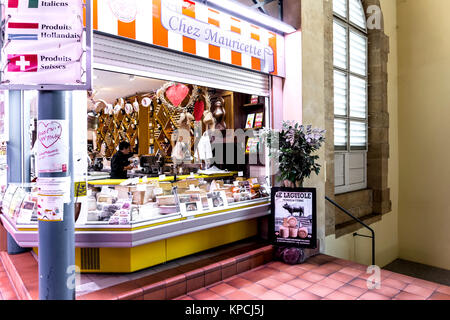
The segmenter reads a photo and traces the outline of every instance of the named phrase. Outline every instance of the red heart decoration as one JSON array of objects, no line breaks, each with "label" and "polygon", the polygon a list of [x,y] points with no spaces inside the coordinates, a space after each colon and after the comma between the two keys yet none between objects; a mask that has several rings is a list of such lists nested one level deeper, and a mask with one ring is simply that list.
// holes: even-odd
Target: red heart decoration
[{"label": "red heart decoration", "polygon": [[184,99],[185,99],[189,92],[189,88],[185,85],[181,84],[177,84],[168,88],[165,93],[170,102],[176,107],[178,107]]},{"label": "red heart decoration", "polygon": [[197,101],[195,104],[194,109],[193,116],[194,114],[195,121],[201,121],[204,111],[204,102],[202,101]]},{"label": "red heart decoration", "polygon": [[62,132],[62,127],[60,123],[53,121],[51,122],[46,124],[42,122],[39,122],[38,129],[38,138],[42,145],[47,149],[53,145],[60,139]]}]

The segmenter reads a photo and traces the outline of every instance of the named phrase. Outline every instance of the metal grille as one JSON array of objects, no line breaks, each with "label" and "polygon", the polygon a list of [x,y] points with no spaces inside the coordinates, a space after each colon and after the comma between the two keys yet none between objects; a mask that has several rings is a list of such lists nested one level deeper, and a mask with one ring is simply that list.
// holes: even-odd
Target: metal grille
[{"label": "metal grille", "polygon": [[107,70],[147,77],[191,84],[263,96],[269,96],[269,75],[201,58],[135,42],[95,33],[94,38],[94,64],[94,68]]},{"label": "metal grille", "polygon": [[81,248],[81,269],[84,270],[99,270],[100,268],[100,257],[99,248]]}]

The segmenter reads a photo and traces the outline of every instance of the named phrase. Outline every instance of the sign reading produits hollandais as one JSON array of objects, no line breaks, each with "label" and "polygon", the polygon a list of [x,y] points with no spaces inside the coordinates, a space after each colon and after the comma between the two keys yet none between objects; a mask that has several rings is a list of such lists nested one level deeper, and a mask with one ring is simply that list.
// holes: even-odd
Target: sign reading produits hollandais
[{"label": "sign reading produits hollandais", "polygon": [[84,84],[86,80],[87,59],[86,48],[86,30],[83,24],[83,11],[84,3],[80,0],[4,0],[5,12],[2,18],[5,28],[5,34],[2,45],[1,60],[2,64],[1,73],[1,86],[28,85],[48,85],[75,86]]}]

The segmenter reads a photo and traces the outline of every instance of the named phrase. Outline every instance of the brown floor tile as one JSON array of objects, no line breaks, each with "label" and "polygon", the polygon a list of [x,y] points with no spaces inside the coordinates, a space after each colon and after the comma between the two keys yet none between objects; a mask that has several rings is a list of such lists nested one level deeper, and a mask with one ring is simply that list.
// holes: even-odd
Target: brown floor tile
[{"label": "brown floor tile", "polygon": [[295,300],[320,300],[321,298],[321,297],[314,294],[305,290],[303,290],[298,293],[292,296]]},{"label": "brown floor tile", "polygon": [[268,289],[272,289],[282,284],[284,284],[283,283],[275,279],[271,278],[268,278],[261,280],[256,283],[259,284],[267,288]]},{"label": "brown floor tile", "polygon": [[262,300],[285,300],[287,297],[276,291],[272,290],[269,290],[260,296],[258,298]]},{"label": "brown floor tile", "polygon": [[205,286],[208,286],[214,283],[218,282],[222,280],[222,270],[220,269],[216,270],[211,272],[205,273],[204,280],[205,278]]},{"label": "brown floor tile", "polygon": [[189,292],[194,291],[205,286],[205,278],[204,276],[200,276],[190,279],[189,278],[186,282],[186,292]]},{"label": "brown floor tile", "polygon": [[241,289],[251,294],[256,297],[258,297],[270,290],[259,284],[255,283],[253,284],[252,284]]},{"label": "brown floor tile", "polygon": [[450,300],[450,295],[444,294],[445,293],[436,292],[432,294],[428,299],[429,300]]},{"label": "brown floor tile", "polygon": [[235,288],[240,289],[246,286],[248,286],[252,284],[254,282],[251,282],[248,280],[238,276],[236,277],[229,278],[231,279],[226,281],[225,282],[225,283]]},{"label": "brown floor tile", "polygon": [[309,287],[306,289],[304,290],[314,294],[321,297],[325,297],[335,290],[318,284],[313,284],[313,285]]},{"label": "brown floor tile", "polygon": [[250,268],[251,263],[250,259],[245,259],[247,260],[240,261],[236,263],[236,273],[239,274],[247,271],[251,269]]},{"label": "brown floor tile", "polygon": [[356,297],[349,295],[339,291],[335,291],[333,292],[324,298],[331,300],[356,300]]},{"label": "brown floor tile", "polygon": [[420,296],[424,298],[428,298],[433,292],[435,290],[433,290],[416,285],[413,284],[409,284],[408,286],[403,289],[403,291],[414,294]]},{"label": "brown floor tile", "polygon": [[226,279],[233,276],[237,274],[236,264],[234,264],[229,266],[223,267],[222,265],[222,279]]},{"label": "brown floor tile", "polygon": [[274,288],[272,289],[288,297],[293,295],[299,292],[301,289],[295,286],[288,284],[291,282],[288,282]]},{"label": "brown floor tile", "polygon": [[344,273],[338,271],[328,276],[328,278],[342,282],[347,283],[354,279],[355,277],[351,275]]},{"label": "brown floor tile", "polygon": [[283,271],[291,267],[291,265],[288,265],[284,263],[278,261],[274,261],[267,264],[266,263],[266,267],[274,269],[279,271]]},{"label": "brown floor tile", "polygon": [[255,296],[249,293],[242,290],[238,290],[226,295],[225,298],[229,300],[251,300],[255,298]]},{"label": "brown floor tile", "polygon": [[166,298],[166,292],[164,287],[163,289],[159,289],[148,293],[144,294],[144,300],[165,300]]},{"label": "brown floor tile", "polygon": [[367,291],[367,290],[348,284],[346,284],[338,289],[338,291],[351,295],[355,297],[359,297],[360,296]]},{"label": "brown floor tile", "polygon": [[374,292],[372,292],[372,290],[369,291],[361,295],[358,299],[359,300],[390,300],[391,298],[385,296]]},{"label": "brown floor tile", "polygon": [[309,271],[299,276],[298,278],[314,283],[316,283],[324,279],[325,277],[325,276],[315,273],[311,271]]},{"label": "brown floor tile", "polygon": [[236,288],[224,282],[208,287],[208,291],[209,290],[219,295],[224,296],[232,292],[236,291]]},{"label": "brown floor tile", "polygon": [[393,300],[426,300],[422,297],[417,295],[401,291],[398,295],[393,298]]},{"label": "brown floor tile", "polygon": [[250,261],[251,263],[251,268],[255,268],[263,265],[264,263],[264,255],[262,252],[253,256]]},{"label": "brown floor tile", "polygon": [[326,278],[318,282],[318,284],[322,285],[335,290],[339,288],[345,284],[345,283],[330,278]]}]

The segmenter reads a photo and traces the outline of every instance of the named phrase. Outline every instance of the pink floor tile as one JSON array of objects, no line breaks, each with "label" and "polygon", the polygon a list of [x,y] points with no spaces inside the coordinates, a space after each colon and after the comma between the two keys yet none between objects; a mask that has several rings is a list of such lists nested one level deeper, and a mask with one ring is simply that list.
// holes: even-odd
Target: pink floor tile
[{"label": "pink floor tile", "polygon": [[318,282],[326,278],[325,277],[325,276],[315,273],[311,271],[305,273],[298,277],[301,279],[314,283]]},{"label": "pink floor tile", "polygon": [[356,297],[349,295],[339,291],[335,291],[333,292],[324,298],[331,300],[355,300],[356,298]]},{"label": "pink floor tile", "polygon": [[278,292],[286,296],[291,296],[299,292],[301,289],[295,286],[288,284],[291,282],[287,282],[289,283],[286,283],[274,288],[273,290]]},{"label": "pink floor tile", "polygon": [[397,295],[400,291],[400,290],[386,286],[380,286],[380,288],[378,289],[376,288],[369,291],[371,291],[385,296],[391,298]]},{"label": "pink floor tile", "polygon": [[449,295],[450,295],[450,287],[448,286],[442,285],[438,287],[437,290],[438,292],[443,293]]},{"label": "pink floor tile", "polygon": [[189,296],[190,296],[196,300],[219,300],[223,299],[222,297],[213,292],[209,290],[204,290],[199,293],[195,294],[190,293]]},{"label": "pink floor tile", "polygon": [[414,294],[420,296],[424,298],[427,298],[432,294],[434,290],[426,288],[412,284],[410,284],[404,288],[403,291]]},{"label": "pink floor tile", "polygon": [[295,300],[320,300],[321,298],[321,297],[314,294],[305,290],[303,290],[298,293],[292,296]]},{"label": "pink floor tile", "polygon": [[268,291],[262,295],[258,297],[259,299],[264,300],[285,300],[287,297],[278,292],[273,290],[270,290]]},{"label": "pink floor tile", "polygon": [[354,279],[355,277],[351,275],[338,271],[328,276],[329,278],[345,283],[347,283]]},{"label": "pink floor tile", "polygon": [[381,286],[388,286],[397,289],[401,290],[405,288],[408,284],[402,281],[394,279],[388,278],[381,281]]},{"label": "pink floor tile", "polygon": [[301,289],[305,289],[313,284],[313,283],[310,282],[303,279],[298,278],[290,281],[289,280],[289,284],[296,287]]},{"label": "pink floor tile", "polygon": [[318,284],[315,284],[304,290],[314,294],[321,297],[325,297],[335,290]]},{"label": "pink floor tile", "polygon": [[420,296],[406,292],[400,292],[399,294],[395,296],[393,300],[424,300],[424,298]]},{"label": "pink floor tile", "polygon": [[295,277],[295,276],[288,273],[283,272],[279,272],[281,273],[273,275],[269,278],[277,280],[284,283],[285,282],[289,281],[296,278]]},{"label": "pink floor tile", "polygon": [[246,292],[242,290],[238,290],[226,295],[225,294],[225,298],[229,300],[251,300],[255,298],[255,296]]},{"label": "pink floor tile", "polygon": [[322,280],[317,283],[319,284],[335,290],[344,285],[344,283],[340,281],[335,280],[330,278],[326,278]]},{"label": "pink floor tile", "polygon": [[270,278],[266,278],[266,279],[261,280],[257,282],[259,284],[269,289],[272,289],[282,284],[284,284],[283,283],[275,279]]},{"label": "pink floor tile", "polygon": [[360,296],[367,291],[367,289],[363,289],[359,287],[354,286],[349,284],[346,284],[338,289],[338,291],[351,295],[355,297],[359,297]]},{"label": "pink floor tile", "polygon": [[390,298],[380,294],[376,293],[371,290],[361,295],[358,299],[359,300],[390,300]]},{"label": "pink floor tile", "polygon": [[268,291],[269,291],[269,289],[259,284],[255,283],[251,285],[243,288],[241,290],[249,293],[257,297],[262,295]]},{"label": "pink floor tile", "polygon": [[252,284],[253,282],[250,281],[246,279],[239,277],[237,277],[230,280],[225,281],[225,283],[229,285],[238,289],[239,289]]},{"label": "pink floor tile", "polygon": [[428,299],[429,300],[450,300],[450,295],[449,295],[442,293],[436,291],[436,292],[431,295]]},{"label": "pink floor tile", "polygon": [[358,278],[357,278],[348,283],[352,285],[360,288],[366,290],[368,289],[367,282],[368,281]]},{"label": "pink floor tile", "polygon": [[339,271],[342,273],[344,273],[354,277],[356,277],[363,273],[363,271],[356,269],[352,267],[345,267]]},{"label": "pink floor tile", "polygon": [[226,283],[222,283],[224,282],[217,284],[216,284],[207,288],[211,291],[219,295],[224,296],[233,292],[236,291],[236,288]]}]

